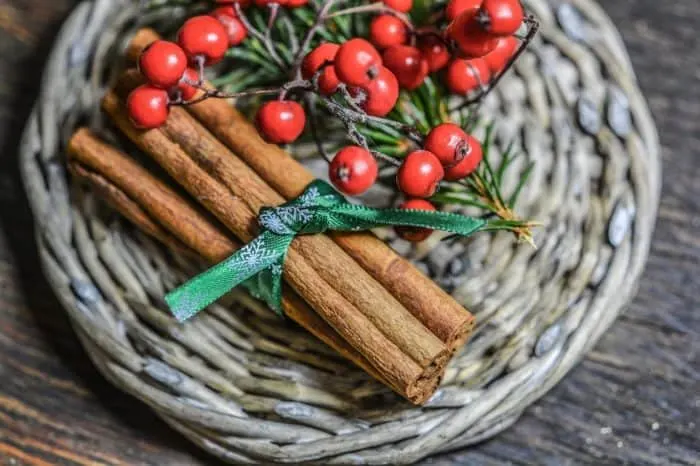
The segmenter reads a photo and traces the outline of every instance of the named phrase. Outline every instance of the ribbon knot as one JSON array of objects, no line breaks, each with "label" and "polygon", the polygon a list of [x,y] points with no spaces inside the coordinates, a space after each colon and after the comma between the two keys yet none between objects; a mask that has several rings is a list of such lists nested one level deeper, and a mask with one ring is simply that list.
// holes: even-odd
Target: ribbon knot
[{"label": "ribbon knot", "polygon": [[319,234],[329,231],[362,231],[383,226],[397,226],[427,228],[445,231],[462,236],[468,236],[484,228],[488,224],[484,220],[451,213],[393,209],[377,209],[350,204],[327,183],[318,180],[309,185],[301,196],[279,207],[261,209],[258,219],[262,234],[224,261],[186,283],[166,296],[166,301],[178,321],[185,321],[236,287],[242,285],[255,297],[265,302],[276,312],[281,313],[282,280],[283,266],[288,250],[297,235]]}]

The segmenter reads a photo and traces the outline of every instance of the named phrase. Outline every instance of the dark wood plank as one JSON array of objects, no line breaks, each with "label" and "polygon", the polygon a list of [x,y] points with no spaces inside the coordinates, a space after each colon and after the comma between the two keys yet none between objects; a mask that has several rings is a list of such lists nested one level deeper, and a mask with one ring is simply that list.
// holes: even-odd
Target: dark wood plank
[{"label": "dark wood plank", "polygon": [[[446,455],[426,462],[430,464],[699,464],[700,382],[700,299],[694,291],[700,289],[700,241],[696,233],[700,225],[700,134],[696,131],[700,117],[700,55],[694,52],[700,45],[696,30],[700,24],[700,4],[695,0],[660,2],[656,0],[607,0],[603,5],[620,26],[642,83],[658,122],[664,147],[664,197],[651,259],[637,299],[590,356],[548,395],[530,409],[512,429],[473,450]],[[62,17],[76,1],[12,0],[0,3],[0,235],[0,451],[0,464],[205,464],[211,461],[172,431],[142,405],[110,386],[97,372],[78,343],[62,310],[38,269],[30,216],[18,180],[15,149],[20,131],[34,97],[46,51]]]}]

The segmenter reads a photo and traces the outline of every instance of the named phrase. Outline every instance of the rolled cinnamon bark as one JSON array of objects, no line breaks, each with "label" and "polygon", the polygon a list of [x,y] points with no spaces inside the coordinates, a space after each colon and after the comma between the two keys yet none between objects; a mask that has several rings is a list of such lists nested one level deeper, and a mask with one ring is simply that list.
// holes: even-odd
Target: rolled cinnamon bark
[{"label": "rolled cinnamon bark", "polygon": [[69,160],[67,165],[69,171],[74,178],[81,181],[88,186],[104,201],[145,233],[155,238],[172,250],[175,254],[195,257],[195,253],[187,247],[174,236],[164,229],[156,222],[135,202],[122,191],[101,175],[86,168],[79,163]]},{"label": "rolled cinnamon bark", "polygon": [[[369,233],[330,233],[331,238],[371,275],[426,327],[448,346],[454,352],[466,342],[474,326],[474,317],[435,283],[375,236]],[[209,99],[186,108],[195,118],[255,171],[262,179],[287,200],[294,199],[315,179],[309,171],[278,146],[266,143],[259,135],[254,126],[229,103],[220,99]],[[142,29],[134,36],[127,51],[127,56],[135,61],[143,49],[160,37],[152,29]]]},{"label": "rolled cinnamon bark", "polygon": [[[68,144],[68,165],[72,174],[94,189],[99,196],[141,230],[179,252],[184,248],[195,252],[213,264],[220,262],[240,248],[239,244],[201,213],[199,209],[126,155],[100,140],[84,127],[75,133]],[[353,362],[379,381],[389,385],[364,356],[349,344],[292,291],[285,286],[282,303],[285,314],[335,350],[342,356]],[[434,389],[426,386],[425,393],[411,400],[417,403],[423,402],[425,394],[433,393]]]},{"label": "rolled cinnamon bark", "polygon": [[231,237],[209,222],[200,211],[184,200],[162,181],[158,179],[130,158],[111,146],[102,142],[85,127],[76,131],[67,146],[69,166],[72,172],[95,188],[98,194],[112,205],[118,206],[121,213],[147,233],[159,239],[167,237],[197,252],[209,261],[218,262],[231,255],[231,251],[240,247]]},{"label": "rolled cinnamon bark", "polygon": [[[292,245],[285,263],[285,279],[305,301],[353,347],[364,356],[389,384],[411,400],[423,399],[436,384],[442,373],[447,360],[447,349],[431,332],[411,321],[413,317],[406,311],[401,315],[397,306],[380,307],[374,302],[363,302],[361,296],[349,300],[310,265],[300,250],[298,238]],[[196,125],[183,109],[172,108],[171,117],[164,130],[138,131],[129,121],[122,102],[115,93],[108,93],[103,102],[103,107],[125,134],[160,165],[199,202],[214,215],[242,241],[250,242],[258,232],[256,212],[245,202],[266,186],[261,181],[250,184],[247,180],[255,180],[258,176],[243,163],[236,167],[238,172],[219,172],[220,180],[209,174],[223,168],[219,164],[227,156],[234,160],[233,154],[222,154],[215,162],[211,155],[198,159],[185,151],[180,145],[170,140],[166,133],[169,122],[182,123],[182,127],[170,127],[171,131],[185,130],[185,124]],[[198,127],[194,133],[189,133],[190,149],[197,146],[198,141],[207,141],[205,128]],[[333,268],[335,257],[328,257],[326,250],[324,267]],[[395,310],[393,319],[376,314]],[[342,289],[348,295],[354,289]],[[377,328],[377,324],[384,325],[384,329]],[[367,306],[358,310],[358,304]],[[368,283],[365,290],[373,289]],[[241,189],[242,185],[252,190]]]},{"label": "rolled cinnamon bark", "polygon": [[[325,235],[299,236],[292,244],[288,258],[293,261],[298,253],[331,285],[360,311],[384,334],[422,367],[427,367],[445,351],[445,345],[412,315],[385,289],[329,238]],[[263,207],[282,205],[286,200],[272,189],[252,170],[181,108],[173,108],[167,121],[159,130],[171,140],[180,146],[189,157],[211,177],[227,188],[229,192],[243,201],[251,209],[246,209],[254,219]],[[127,75],[120,82],[124,87],[117,85],[117,92],[126,94],[137,84]]]}]

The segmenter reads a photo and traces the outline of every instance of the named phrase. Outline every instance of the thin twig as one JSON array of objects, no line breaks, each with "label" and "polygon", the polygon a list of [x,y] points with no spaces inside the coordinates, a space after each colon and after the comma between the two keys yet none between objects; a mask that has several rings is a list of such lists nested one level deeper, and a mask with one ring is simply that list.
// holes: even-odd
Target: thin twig
[{"label": "thin twig", "polygon": [[250,34],[261,42],[280,69],[284,71],[286,69],[284,61],[280,57],[276,50],[272,41],[268,40],[265,34],[261,33],[258,29],[254,27],[245,14],[239,2],[235,2],[233,5],[239,18],[243,23]]},{"label": "thin twig", "polygon": [[227,93],[217,90],[205,90],[204,94],[192,100],[182,101],[174,100],[170,102],[170,106],[187,106],[196,104],[211,98],[222,99],[236,99],[245,97],[249,97],[261,95],[270,95],[280,93],[280,88],[268,88],[266,89],[257,89],[232,93]]},{"label": "thin twig", "polygon": [[[423,143],[423,138],[419,131],[413,126],[409,125],[393,120],[386,118],[377,117],[369,115],[356,105],[350,105],[354,108],[349,109],[344,107],[331,99],[325,99],[324,103],[329,110],[337,116],[341,114],[357,123],[365,124],[377,127],[386,126],[396,129],[404,133],[414,142],[420,145]],[[352,96],[348,93],[349,98],[352,99]]]},{"label": "thin twig", "polygon": [[314,84],[310,81],[301,79],[303,80],[297,80],[291,81],[282,86],[280,90],[279,99],[281,100],[285,100],[287,95],[290,91],[299,90],[311,91],[315,89]]},{"label": "thin twig", "polygon": [[312,136],[316,144],[318,150],[321,155],[326,161],[326,162],[331,163],[332,159],[328,153],[327,153],[319,136],[317,128],[318,121],[317,120],[318,114],[315,102],[313,98],[308,94],[305,99],[306,103],[307,110],[309,113],[310,128]]},{"label": "thin twig", "polygon": [[225,99],[236,99],[255,96],[279,94],[280,99],[284,99],[287,93],[297,90],[303,90],[308,91],[313,89],[313,85],[310,81],[302,80],[296,80],[285,84],[281,87],[248,90],[232,93],[228,93],[215,89],[209,89],[200,84],[189,82],[186,83],[205,92],[202,95],[194,99],[186,101],[180,101],[176,99],[170,102],[170,105],[177,106],[186,106],[196,104],[210,98]]},{"label": "thin twig", "polygon": [[280,9],[280,3],[273,3],[268,6],[269,16],[267,26],[264,37],[267,42],[272,43],[272,31]]},{"label": "thin twig", "polygon": [[393,15],[398,18],[413,30],[413,25],[408,15],[399,12],[387,6],[382,1],[370,4],[353,7],[338,11],[329,15],[327,19],[330,19],[353,14],[368,13],[385,13]]},{"label": "thin twig", "polygon": [[466,107],[482,102],[500,82],[504,76],[513,66],[528,47],[531,41],[533,40],[539,29],[539,22],[531,15],[525,19],[525,22],[529,27],[527,34],[514,55],[509,60],[501,72],[490,82],[488,87],[480,92],[476,97],[465,101],[450,111],[450,112],[459,111]]},{"label": "thin twig", "polygon": [[390,156],[378,151],[371,151],[371,154],[377,158],[378,158],[388,163],[393,166],[397,167],[401,167],[402,163],[394,157]]},{"label": "thin twig", "polygon": [[328,18],[328,13],[339,0],[328,0],[318,12],[314,23],[308,31],[293,60],[293,69],[295,75],[299,75],[302,62],[315,35],[323,24]]}]

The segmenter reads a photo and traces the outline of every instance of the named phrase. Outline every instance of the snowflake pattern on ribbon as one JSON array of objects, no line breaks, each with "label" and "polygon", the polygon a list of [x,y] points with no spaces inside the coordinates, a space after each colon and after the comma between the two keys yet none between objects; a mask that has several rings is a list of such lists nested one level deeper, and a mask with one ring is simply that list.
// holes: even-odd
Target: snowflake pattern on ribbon
[{"label": "snowflake pattern on ribbon", "polygon": [[303,206],[308,206],[313,205],[316,201],[321,195],[321,194],[317,186],[311,185],[298,199],[299,204]]},{"label": "snowflake pattern on ribbon", "polygon": [[261,235],[239,251],[239,260],[229,265],[230,269],[239,275],[247,276],[260,270],[261,267],[269,267],[269,264],[274,263],[280,256],[279,252],[269,249],[266,245],[265,237]]}]

